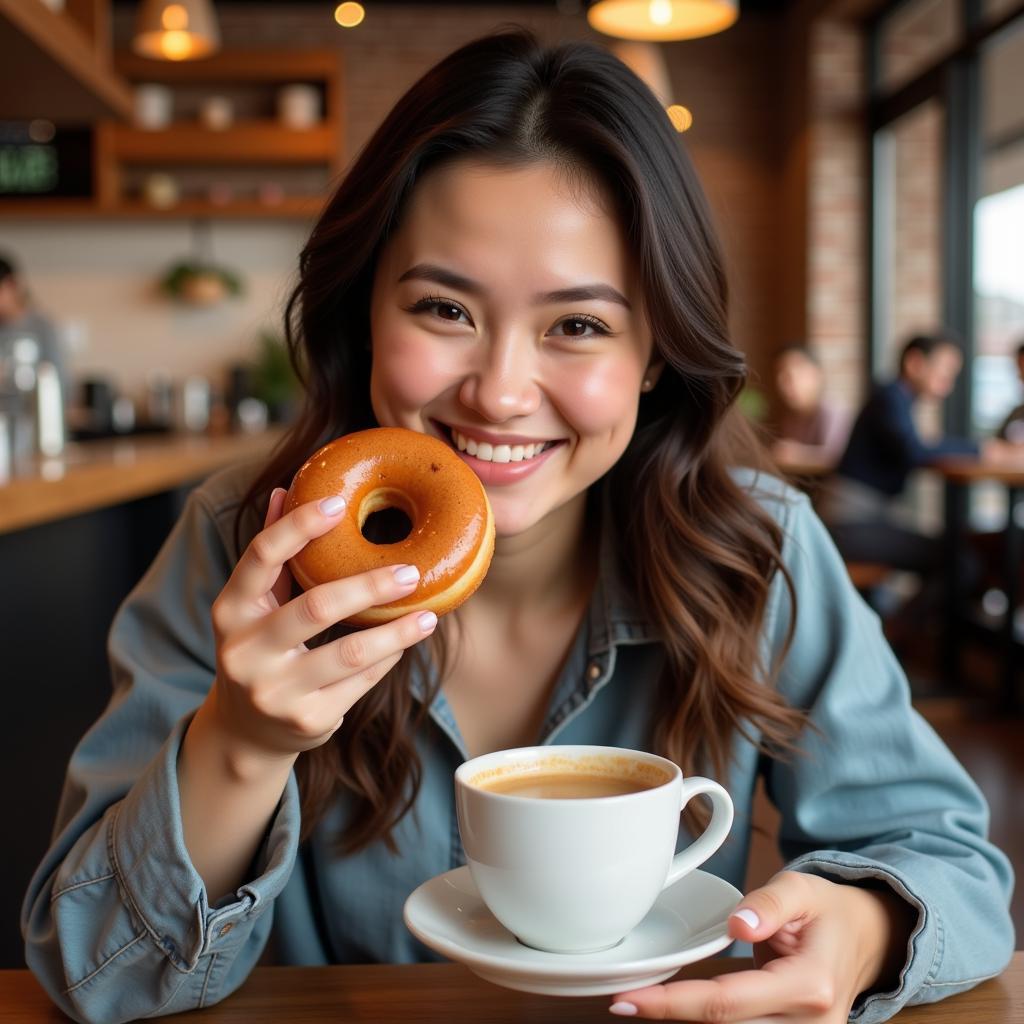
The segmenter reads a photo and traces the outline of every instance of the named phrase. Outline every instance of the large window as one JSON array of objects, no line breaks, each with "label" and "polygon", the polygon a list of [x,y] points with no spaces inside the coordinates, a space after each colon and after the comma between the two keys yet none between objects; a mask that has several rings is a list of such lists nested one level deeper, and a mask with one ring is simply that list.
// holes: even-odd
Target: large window
[{"label": "large window", "polygon": [[875,88],[884,93],[892,92],[952,50],[962,34],[960,5],[957,0],[907,0],[892,9],[879,26],[878,49],[878,79]]},{"label": "large window", "polygon": [[872,371],[876,378],[886,378],[894,372],[898,350],[909,335],[932,330],[943,320],[942,291],[942,245],[943,147],[945,135],[945,119],[942,104],[933,97],[899,117],[877,132],[874,140],[876,208],[874,238],[875,342]]},{"label": "large window", "polygon": [[895,0],[871,26],[871,123],[872,127],[871,368],[876,378],[893,372],[894,350],[914,331],[947,328],[964,338],[965,371],[945,409],[946,430],[990,435],[1010,408],[1024,399],[1013,355],[1024,339],[1024,19],[1019,0]]},{"label": "large window", "polygon": [[1015,351],[1024,341],[1024,19],[1019,19],[985,45],[981,58],[981,166],[978,199],[974,207],[974,360],[971,368],[972,426],[982,434],[992,434],[1010,409],[1024,400],[1016,366]]}]

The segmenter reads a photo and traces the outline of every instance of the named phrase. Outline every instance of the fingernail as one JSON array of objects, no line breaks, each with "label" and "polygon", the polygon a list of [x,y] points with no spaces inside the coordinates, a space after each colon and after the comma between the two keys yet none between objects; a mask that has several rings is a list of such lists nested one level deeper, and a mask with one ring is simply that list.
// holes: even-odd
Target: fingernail
[{"label": "fingernail", "polygon": [[421,614],[417,619],[419,626],[423,632],[428,632],[434,628],[437,622],[437,615],[429,610]]},{"label": "fingernail", "polygon": [[637,1006],[632,1003],[624,1001],[620,1001],[613,1004],[609,1007],[609,1011],[613,1014],[624,1016],[633,1016],[637,1014],[638,1010]]},{"label": "fingernail", "polygon": [[416,583],[420,577],[419,569],[414,565],[405,565],[394,569],[394,577],[397,583],[404,585]]},{"label": "fingernail", "polygon": [[757,914],[752,910],[748,908],[742,908],[733,912],[731,916],[739,918],[747,924],[751,929],[757,929],[760,924],[760,920]]},{"label": "fingernail", "polygon": [[332,496],[322,500],[319,504],[319,509],[325,516],[334,516],[342,512],[346,506],[345,500],[339,496]]}]

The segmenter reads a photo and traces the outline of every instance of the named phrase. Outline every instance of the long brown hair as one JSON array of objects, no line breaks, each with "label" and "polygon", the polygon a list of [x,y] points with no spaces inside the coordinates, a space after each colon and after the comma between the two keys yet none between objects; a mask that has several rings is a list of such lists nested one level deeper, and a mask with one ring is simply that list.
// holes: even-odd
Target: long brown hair
[{"label": "long brown hair", "polygon": [[[308,453],[335,436],[376,424],[370,404],[370,295],[378,254],[396,228],[419,176],[443,162],[469,157],[507,168],[548,161],[582,180],[599,180],[613,196],[637,272],[649,325],[665,367],[653,391],[644,396],[630,446],[605,482],[623,567],[639,605],[659,632],[666,654],[652,744],[691,774],[697,767],[725,777],[732,738],[738,729],[768,750],[790,749],[804,718],[767,685],[776,667],[760,664],[759,633],[771,581],[781,566],[781,529],[730,471],[737,466],[763,466],[759,445],[733,405],[746,377],[745,361],[727,333],[727,285],[720,252],[700,185],[675,130],[653,94],[623,63],[598,45],[572,42],[546,49],[529,30],[514,26],[462,46],[425,74],[396,104],[338,186],[301,253],[299,279],[286,308],[287,345],[305,387],[305,403],[293,430],[249,491],[235,527],[241,545],[243,514],[256,519],[274,486],[286,486]],[[350,711],[332,741],[298,759],[304,834],[308,834],[341,786],[352,792],[356,807],[340,847],[354,851],[382,838],[394,850],[391,830],[416,800],[422,769],[413,741],[434,693],[413,699],[409,676],[417,659],[434,658],[442,680],[453,635],[440,627],[429,645],[416,647]]]}]

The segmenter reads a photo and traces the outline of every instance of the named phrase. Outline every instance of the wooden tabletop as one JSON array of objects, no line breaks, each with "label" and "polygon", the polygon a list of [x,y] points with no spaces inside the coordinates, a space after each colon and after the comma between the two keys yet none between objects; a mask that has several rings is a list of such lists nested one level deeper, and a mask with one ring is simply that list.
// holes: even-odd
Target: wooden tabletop
[{"label": "wooden tabletop", "polygon": [[995,461],[969,456],[946,457],[934,464],[933,468],[948,480],[954,483],[966,484],[985,481],[999,482],[1011,487],[1024,487],[1024,451],[1019,459],[1015,458],[1011,461]]},{"label": "wooden tabletop", "polygon": [[276,429],[257,434],[140,436],[136,438],[68,444],[62,456],[37,460],[0,485],[0,534],[169,490],[200,478],[232,462],[269,453],[282,433]]},{"label": "wooden tabletop", "polygon": [[[462,965],[446,964],[392,966],[384,965],[305,968],[271,967],[257,968],[239,991],[224,1001],[203,1011],[201,1015],[183,1014],[160,1018],[170,1024],[303,1024],[321,1021],[382,1024],[546,1024],[588,1024],[616,1020],[608,1014],[609,997],[571,998],[548,997],[507,990],[479,979]],[[971,991],[934,1004],[907,1009],[892,1019],[902,1024],[1020,1024],[1024,1019],[1024,952],[1017,952],[1009,968],[998,978],[981,984]],[[66,1019],[50,1002],[29,971],[0,971],[0,1023],[17,1021],[21,1024],[66,1024]],[[700,962],[683,969],[678,977],[702,977],[750,966],[750,960],[727,958]]]}]

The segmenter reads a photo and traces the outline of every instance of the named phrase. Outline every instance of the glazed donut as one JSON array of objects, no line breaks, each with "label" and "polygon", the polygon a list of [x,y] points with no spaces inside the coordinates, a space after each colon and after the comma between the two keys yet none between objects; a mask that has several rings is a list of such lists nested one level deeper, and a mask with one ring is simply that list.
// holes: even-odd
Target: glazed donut
[{"label": "glazed donut", "polygon": [[[386,605],[371,607],[345,621],[356,626],[390,621],[411,611],[430,610],[440,616],[456,608],[476,590],[488,569],[493,552],[495,529],[493,515],[482,482],[448,445],[435,437],[406,429],[385,427],[361,431],[333,440],[314,453],[296,473],[285,499],[284,512],[309,501],[340,494],[347,503],[341,522],[326,534],[311,541],[287,563],[296,581],[303,589],[386,565],[413,564],[420,570],[420,583],[410,596]],[[407,515],[413,526],[407,537],[394,543],[374,544],[363,535],[363,525],[372,513],[395,507]]]}]

